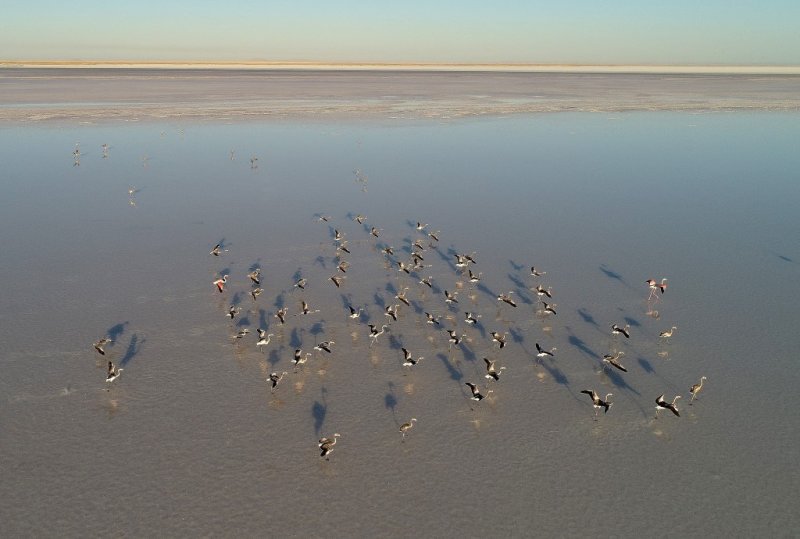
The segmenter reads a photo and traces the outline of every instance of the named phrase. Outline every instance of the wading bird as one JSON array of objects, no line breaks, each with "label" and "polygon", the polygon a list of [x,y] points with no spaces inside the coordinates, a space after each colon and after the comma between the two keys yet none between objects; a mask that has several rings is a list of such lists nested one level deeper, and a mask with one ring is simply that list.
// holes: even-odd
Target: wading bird
[{"label": "wading bird", "polygon": [[269,344],[272,336],[275,336],[272,334],[267,334],[265,329],[258,328],[257,331],[259,335],[259,338],[255,345],[260,349],[265,346]]},{"label": "wading bird", "polygon": [[420,360],[424,359],[424,357],[419,357],[415,359],[412,355],[410,351],[405,348],[401,348],[404,355],[404,361],[402,365],[406,367],[412,367],[416,365]]},{"label": "wading bird", "polygon": [[332,341],[323,341],[319,343],[314,346],[314,349],[318,351],[324,351],[328,353],[332,353],[331,348],[331,346],[336,343],[335,342],[331,340]]},{"label": "wading bird", "polygon": [[106,382],[110,383],[115,381],[120,375],[123,370],[122,368],[116,368],[112,361],[109,361],[108,364]]},{"label": "wading bird", "polygon": [[324,437],[320,439],[318,445],[321,451],[320,457],[325,457],[328,461],[328,456],[332,451],[337,442],[338,437],[342,436],[338,433],[335,433],[332,438],[328,438]]},{"label": "wading bird", "polygon": [[105,355],[104,347],[109,344],[114,342],[108,337],[104,337],[93,343],[94,349],[101,355]]},{"label": "wading bird", "polygon": [[549,351],[542,348],[538,342],[535,345],[535,346],[537,350],[537,357],[541,358],[547,356],[554,357],[554,352],[558,350],[557,349],[556,347],[551,348]]},{"label": "wading bird", "polygon": [[505,369],[505,365],[498,370],[495,365],[496,362],[488,359],[489,358],[483,358],[486,365],[486,369],[487,373],[484,377],[498,382],[501,371]]},{"label": "wading bird", "polygon": [[501,293],[497,297],[497,301],[502,301],[512,306],[513,307],[517,307],[517,304],[509,297],[514,293],[510,291],[506,294]]},{"label": "wading bird", "polygon": [[593,390],[582,390],[581,393],[588,394],[591,398],[593,403],[593,407],[595,411],[595,419],[597,418],[600,408],[604,408],[604,413],[607,413],[613,403],[608,402],[609,397],[614,394],[610,393],[607,394],[604,399],[600,399],[599,395]]},{"label": "wading bird", "polygon": [[630,325],[626,324],[624,327],[620,327],[620,326],[616,324],[612,324],[611,329],[612,335],[617,335],[622,334],[626,338],[630,338],[630,332],[629,334]]},{"label": "wading bird", "polygon": [[409,429],[413,428],[414,424],[417,420],[416,418],[412,418],[407,422],[405,423],[400,426],[399,431],[401,433],[403,441]]},{"label": "wading bird", "polygon": [[213,282],[212,284],[216,286],[219,292],[222,293],[227,282],[228,277],[227,273],[226,275],[224,275],[220,278],[214,281]]},{"label": "wading bird", "polygon": [[269,375],[268,380],[271,384],[271,391],[275,390],[278,384],[287,373],[285,370],[281,373],[274,372]]},{"label": "wading bird", "polygon": [[625,353],[624,351],[619,351],[614,354],[605,354],[602,359],[603,364],[604,364],[603,368],[609,364],[622,371],[627,373],[627,369],[618,361]]},{"label": "wading bird", "polygon": [[656,415],[655,417],[657,420],[659,412],[663,409],[667,409],[673,412],[676,416],[680,417],[679,411],[676,405],[676,401],[682,397],[679,395],[675,396],[671,403],[664,401],[664,394],[661,394],[656,400]]},{"label": "wading bird", "polygon": [[696,399],[698,394],[703,388],[704,381],[707,379],[706,376],[702,376],[699,383],[692,385],[689,390],[691,394],[690,405]]}]

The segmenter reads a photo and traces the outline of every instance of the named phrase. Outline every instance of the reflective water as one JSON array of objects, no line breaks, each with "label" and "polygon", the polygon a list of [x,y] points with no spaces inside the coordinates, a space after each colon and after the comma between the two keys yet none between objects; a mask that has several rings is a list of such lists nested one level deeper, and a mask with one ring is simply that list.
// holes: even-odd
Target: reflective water
[{"label": "reflective water", "polygon": [[[451,121],[389,121],[118,124],[81,126],[66,124],[0,128],[3,167],[0,227],[5,231],[0,267],[5,283],[1,305],[0,515],[5,535],[184,535],[393,536],[668,535],[793,535],[800,527],[795,509],[798,418],[792,407],[797,380],[796,369],[800,218],[798,113],[651,113],[538,115]],[[420,220],[441,239],[422,253],[427,267],[412,277],[387,264],[381,247],[393,246],[396,260],[409,261],[412,240],[431,241],[415,228]],[[346,236],[351,265],[339,290],[328,279],[336,271],[334,229]],[[474,287],[457,271],[453,252],[474,254],[482,283]],[[450,351],[445,331],[425,323],[425,311],[442,316],[442,325],[468,335],[465,344]],[[333,354],[316,352],[301,370],[291,364],[295,347],[310,352],[320,340],[335,340]],[[597,419],[583,389],[613,394],[611,411]],[[540,315],[535,283],[552,286],[557,315]],[[667,411],[654,420],[656,396],[681,394],[679,419]],[[411,304],[392,322],[382,312],[406,286]],[[646,278],[669,278],[667,292],[648,305]],[[601,357],[620,349],[628,372],[601,370]],[[317,439],[342,434],[329,462],[319,458]],[[254,303],[247,272],[261,266],[263,294]],[[497,383],[485,380],[484,356],[506,367]],[[125,367],[111,388],[104,381],[106,358]],[[494,391],[480,403],[471,402],[466,381]],[[264,352],[255,348],[257,326],[275,334]],[[401,346],[424,358],[414,369],[403,368]],[[371,346],[366,322],[391,327]],[[611,337],[612,323],[631,324],[631,339]],[[115,340],[102,358],[91,344],[106,334]],[[273,393],[264,380],[269,372],[289,372]],[[700,397],[690,407],[688,387],[708,376]],[[554,359],[535,357],[535,343],[558,348]],[[220,295],[211,283],[222,274],[230,274],[229,287]],[[502,351],[488,336],[494,330],[509,333]],[[412,417],[419,419],[403,442],[397,429]],[[348,303],[367,309],[361,320],[347,318]],[[482,315],[475,328],[463,323],[464,310]],[[457,306],[444,303],[443,290],[459,290]],[[272,314],[283,305],[290,311],[284,326]],[[517,309],[495,299],[512,290]],[[298,315],[301,299],[320,312]],[[232,303],[243,309],[232,322],[225,314]],[[529,274],[531,264],[548,272],[537,281]],[[226,249],[218,259],[208,253],[220,241]],[[434,276],[435,289],[418,284],[422,276]],[[305,291],[292,286],[301,275],[309,280]],[[252,333],[239,341],[231,337],[246,326]],[[678,328],[668,341],[658,335],[674,325]]]}]

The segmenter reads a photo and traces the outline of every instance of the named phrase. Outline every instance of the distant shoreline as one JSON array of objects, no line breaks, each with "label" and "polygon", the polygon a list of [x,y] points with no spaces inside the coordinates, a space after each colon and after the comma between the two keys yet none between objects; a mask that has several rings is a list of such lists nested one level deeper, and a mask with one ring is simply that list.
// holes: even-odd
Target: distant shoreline
[{"label": "distant shoreline", "polygon": [[171,69],[272,70],[359,71],[457,71],[473,72],[482,71],[501,72],[582,73],[701,74],[800,75],[800,66],[785,66],[677,65],[585,65],[563,64],[531,64],[511,63],[507,64],[471,63],[343,63],[232,61],[228,62],[170,61],[66,61],[38,60],[34,61],[0,60],[0,68],[49,68],[92,69],[96,68],[115,69]]}]

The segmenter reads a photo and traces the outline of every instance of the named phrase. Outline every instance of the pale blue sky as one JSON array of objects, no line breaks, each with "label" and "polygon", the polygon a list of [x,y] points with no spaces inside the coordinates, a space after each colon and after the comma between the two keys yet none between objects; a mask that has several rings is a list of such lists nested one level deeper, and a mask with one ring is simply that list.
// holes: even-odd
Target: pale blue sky
[{"label": "pale blue sky", "polygon": [[0,60],[242,60],[348,62],[457,62],[621,64],[721,64],[800,65],[800,0],[671,0],[666,2],[607,0],[540,1],[500,0],[496,2],[467,0],[337,1],[283,0],[277,1],[139,0],[135,2],[79,0],[11,0],[0,15]]}]

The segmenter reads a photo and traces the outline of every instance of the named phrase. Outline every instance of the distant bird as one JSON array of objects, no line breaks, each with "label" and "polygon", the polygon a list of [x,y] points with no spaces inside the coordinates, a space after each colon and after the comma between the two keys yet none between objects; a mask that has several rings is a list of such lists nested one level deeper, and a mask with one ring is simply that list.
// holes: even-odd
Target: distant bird
[{"label": "distant bird", "polygon": [[626,338],[630,338],[629,330],[631,325],[626,324],[623,328],[616,324],[611,325],[612,335],[617,335],[622,334]]},{"label": "distant bird", "polygon": [[411,305],[409,300],[406,297],[406,293],[409,287],[405,287],[395,295],[395,299],[399,300],[400,301],[407,306]]},{"label": "distant bird", "polygon": [[352,306],[348,305],[348,306],[350,313],[348,316],[353,319],[358,319],[363,309],[359,307],[358,309],[357,309]]},{"label": "distant bird", "polygon": [[543,296],[543,295],[549,298],[552,298],[552,289],[553,288],[549,287],[545,289],[542,285],[537,285],[535,289],[536,292],[539,297]]},{"label": "distant bird", "polygon": [[303,315],[306,315],[319,312],[319,309],[313,310],[309,307],[308,303],[304,300],[301,300],[301,311]]},{"label": "distant bird", "polygon": [[318,221],[321,222],[329,222],[331,218],[332,217],[328,216],[320,214],[319,216],[318,214]]},{"label": "distant bird", "polygon": [[477,275],[473,273],[471,269],[468,269],[469,281],[469,282],[473,284],[477,284],[481,279],[482,272],[479,272]]},{"label": "distant bird", "polygon": [[420,251],[425,251],[426,249],[421,240],[417,239],[412,243],[412,247],[417,249]]},{"label": "distant bird", "polygon": [[385,255],[389,256],[393,256],[394,254],[393,248],[390,246],[386,246],[381,250]]},{"label": "distant bird", "polygon": [[220,256],[222,252],[228,252],[228,249],[223,249],[221,243],[217,243],[210,252],[209,254],[215,256]]},{"label": "distant bird", "polygon": [[650,292],[648,299],[648,301],[654,297],[658,298],[657,293],[660,289],[661,294],[663,295],[667,287],[667,278],[663,278],[659,284],[655,279],[651,278],[645,281],[647,285],[648,284]]},{"label": "distant bird", "polygon": [[343,273],[346,273],[350,265],[347,261],[343,260],[342,259],[337,266],[337,270]]},{"label": "distant bird", "polygon": [[363,224],[366,219],[367,218],[363,215],[359,214],[355,216],[354,220],[358,222],[359,224]]},{"label": "distant bird", "polygon": [[347,241],[341,241],[337,247],[336,248],[337,254],[339,251],[344,252],[350,254],[351,252],[347,247]]},{"label": "distant bird", "polygon": [[420,280],[419,283],[427,286],[432,289],[432,285],[431,281],[433,280],[433,277],[432,277],[428,276],[430,277],[425,277]]},{"label": "distant bird", "polygon": [[610,393],[607,394],[604,399],[600,399],[599,395],[593,390],[583,390],[579,393],[583,393],[588,395],[591,397],[595,411],[595,419],[599,412],[600,408],[604,408],[604,413],[607,413],[613,403],[608,402],[609,397],[614,394]]},{"label": "distant bird", "polygon": [[305,285],[307,284],[307,279],[305,278],[300,278],[295,282],[294,287],[302,289],[305,289]]},{"label": "distant bird", "polygon": [[338,242],[344,239],[344,237],[338,229],[334,229],[334,240]]},{"label": "distant bird", "polygon": [[314,349],[320,351],[324,351],[328,353],[332,353],[331,346],[336,343],[335,342],[331,340],[332,341],[323,341],[319,343],[314,346]]},{"label": "distant bird", "polygon": [[[481,401],[486,397],[480,391],[477,385],[469,382],[464,383],[469,387],[472,393],[471,399],[477,401]],[[487,394],[491,392],[490,390]]]},{"label": "distant bird", "polygon": [[241,339],[248,335],[250,331],[248,328],[242,328],[244,329],[240,329],[234,337],[236,339]]},{"label": "distant bird", "polygon": [[402,261],[399,260],[397,261],[398,271],[402,271],[408,274],[410,274],[410,273],[413,268],[406,263]]},{"label": "distant bird", "polygon": [[425,312],[426,318],[426,323],[439,326],[440,324],[437,317],[432,314],[428,312]]},{"label": "distant bird", "polygon": [[213,282],[212,284],[216,286],[219,292],[222,293],[224,290],[225,284],[227,283],[228,275],[223,275],[222,277],[214,281]]},{"label": "distant bird", "polygon": [[249,273],[248,272],[248,277],[252,280],[254,284],[259,285],[260,285],[260,276],[261,270],[260,268],[256,268],[256,269]]},{"label": "distant bird", "polygon": [[699,393],[703,388],[704,381],[707,379],[706,376],[702,376],[699,383],[692,385],[689,390],[691,394],[690,406],[696,398]]},{"label": "distant bird", "polygon": [[370,337],[372,341],[370,345],[375,344],[379,336],[383,334],[390,326],[383,324],[379,330],[374,324],[368,324],[370,331]]},{"label": "distant bird", "polygon": [[668,338],[672,337],[672,336],[674,332],[677,328],[676,326],[672,326],[669,330],[662,331],[659,335],[660,338],[668,339]]},{"label": "distant bird", "polygon": [[530,272],[532,276],[537,277],[541,276],[546,274],[547,272],[542,271],[538,270],[535,266],[530,267]]},{"label": "distant bird", "polygon": [[377,238],[380,234],[380,229],[379,229],[375,227],[371,227],[371,232],[370,230],[371,235]]},{"label": "distant bird", "polygon": [[512,306],[513,307],[517,307],[517,305],[510,297],[513,292],[509,292],[506,294],[501,293],[497,297],[497,301],[502,301]]},{"label": "distant bird", "polygon": [[337,442],[337,438],[341,436],[339,433],[335,433],[332,438],[328,438],[324,437],[320,439],[318,445],[321,451],[320,457],[326,457],[326,461],[328,456],[332,451]]},{"label": "distant bird", "polygon": [[624,372],[627,372],[627,370],[618,360],[626,353],[623,351],[619,351],[615,354],[604,354],[602,361],[604,365],[609,364],[618,369]]},{"label": "distant bird", "polygon": [[682,397],[680,395],[676,395],[671,403],[666,402],[664,399],[664,394],[661,394],[656,400],[656,418],[658,418],[658,413],[663,409],[668,409],[673,412],[676,416],[680,417],[679,411],[676,405],[676,401]]},{"label": "distant bird", "polygon": [[281,373],[274,372],[269,375],[268,379],[271,383],[271,391],[274,391],[278,384],[287,373],[285,370]]},{"label": "distant bird", "polygon": [[272,334],[267,334],[265,329],[258,328],[257,330],[259,337],[258,341],[256,342],[256,346],[260,348],[269,344],[272,336],[275,336]]},{"label": "distant bird", "polygon": [[558,350],[556,349],[558,348],[554,347],[550,350],[549,351],[542,348],[538,342],[534,344],[537,350],[537,357],[541,358],[547,356],[554,357],[554,352]]},{"label": "distant bird", "polygon": [[490,334],[492,338],[495,342],[499,344],[500,349],[504,348],[506,344],[506,334],[504,333],[500,333],[495,331],[491,331]]},{"label": "distant bird", "polygon": [[304,355],[301,349],[295,349],[294,355],[293,362],[295,366],[303,364],[307,361],[308,357],[312,355],[311,353],[305,353]]},{"label": "distant bird", "polygon": [[108,364],[106,382],[110,383],[115,381],[120,375],[123,370],[122,368],[116,368],[112,361],[109,361]]},{"label": "distant bird", "polygon": [[114,342],[108,337],[104,337],[93,343],[94,349],[101,355],[105,355],[104,347],[109,344]]},{"label": "distant bird", "polygon": [[287,315],[288,309],[287,307],[284,307],[277,310],[274,316],[279,320],[281,324],[284,324],[286,315]]},{"label": "distant bird", "polygon": [[498,382],[501,371],[505,369],[505,367],[502,367],[498,370],[495,365],[496,362],[488,359],[489,358],[483,358],[486,365],[487,375],[486,373],[485,378],[494,380]]},{"label": "distant bird", "polygon": [[482,318],[480,314],[476,315],[470,312],[465,312],[465,322],[470,325],[474,325],[478,322],[478,318]]},{"label": "distant bird", "polygon": [[404,440],[405,436],[410,429],[413,428],[414,424],[417,420],[416,418],[412,418],[407,422],[405,423],[400,426],[399,431],[401,434]]},{"label": "distant bird", "polygon": [[387,305],[384,310],[385,310],[385,315],[391,318],[393,319],[391,320],[397,321],[397,310],[399,307],[399,305]]},{"label": "distant bird", "polygon": [[439,231],[435,231],[437,232],[428,232],[428,236],[435,241],[439,242],[439,236],[438,238]]},{"label": "distant bird", "polygon": [[445,302],[448,303],[458,303],[457,299],[456,298],[457,292],[450,293],[450,292],[446,290],[444,291],[445,297]]},{"label": "distant bird", "polygon": [[236,305],[231,305],[229,308],[228,312],[226,314],[230,319],[234,319],[237,314],[241,311],[241,308],[234,306]]},{"label": "distant bird", "polygon": [[453,255],[456,257],[456,261],[455,266],[458,268],[463,268],[461,269],[468,267],[470,260],[468,256],[455,253],[457,254]]},{"label": "distant bird", "polygon": [[410,351],[405,348],[401,348],[404,355],[404,361],[402,365],[408,367],[412,367],[416,365],[420,360],[424,359],[424,357],[419,357],[415,359],[412,355]]},{"label": "distant bird", "polygon": [[424,231],[424,230],[428,225],[429,224],[424,224],[418,221],[416,224],[416,229],[419,231]]},{"label": "distant bird", "polygon": [[250,292],[254,302],[255,301],[256,301],[258,296],[263,292],[263,288],[257,287],[253,289]]},{"label": "distant bird", "polygon": [[334,283],[337,288],[339,288],[346,277],[345,275],[340,276],[336,275],[332,275],[329,279]]},{"label": "distant bird", "polygon": [[543,312],[546,313],[550,313],[554,315],[557,315],[557,311],[556,313],[555,308],[558,304],[549,304],[545,301],[541,301],[541,302],[543,306]]},{"label": "distant bird", "polygon": [[454,345],[459,346],[462,341],[462,339],[467,336],[465,335],[460,335],[462,336],[457,335],[455,331],[447,329],[449,336],[450,349]]}]

